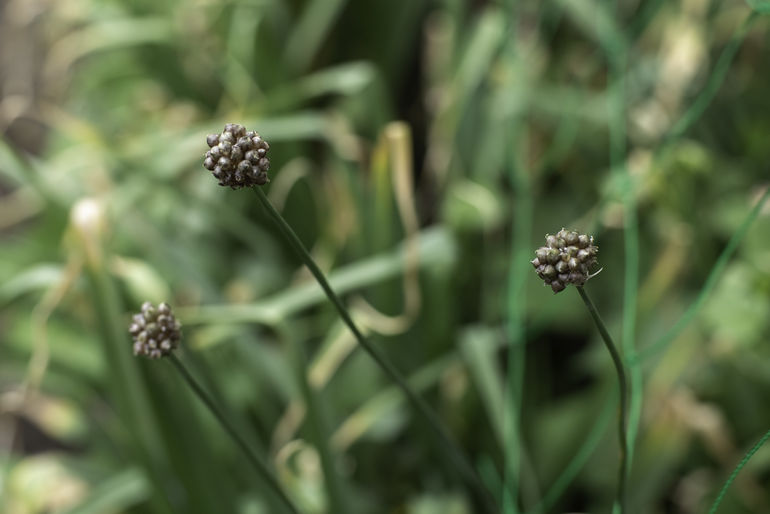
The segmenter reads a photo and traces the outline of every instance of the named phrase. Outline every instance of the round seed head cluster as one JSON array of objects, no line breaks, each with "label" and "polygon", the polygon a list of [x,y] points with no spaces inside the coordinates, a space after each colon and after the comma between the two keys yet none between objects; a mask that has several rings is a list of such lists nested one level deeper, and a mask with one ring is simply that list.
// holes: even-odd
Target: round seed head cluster
[{"label": "round seed head cluster", "polygon": [[557,293],[565,289],[568,284],[582,286],[590,277],[589,270],[597,261],[598,247],[593,244],[593,236],[580,234],[576,231],[568,231],[563,228],[555,235],[546,235],[546,246],[541,247],[536,250],[536,257],[531,261],[539,277]]},{"label": "round seed head cluster", "polygon": [[228,123],[221,134],[208,134],[206,141],[210,149],[206,152],[203,166],[210,171],[218,179],[221,186],[229,186],[233,189],[258,185],[263,185],[269,182],[267,174],[270,164],[266,154],[269,149],[269,144],[261,138],[257,132],[247,131],[243,125]]},{"label": "round seed head cluster", "polygon": [[151,302],[146,302],[142,305],[140,313],[134,315],[129,330],[134,342],[134,355],[143,355],[155,359],[169,355],[179,344],[181,337],[181,325],[172,314],[170,306],[166,303],[160,303],[156,308]]}]

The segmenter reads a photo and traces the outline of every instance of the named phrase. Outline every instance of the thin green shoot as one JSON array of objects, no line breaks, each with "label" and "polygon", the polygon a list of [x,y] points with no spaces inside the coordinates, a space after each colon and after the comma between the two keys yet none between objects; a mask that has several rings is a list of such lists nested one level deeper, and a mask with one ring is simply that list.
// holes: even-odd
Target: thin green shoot
[{"label": "thin green shoot", "polygon": [[300,512],[282,489],[277,480],[264,462],[260,459],[219,408],[216,403],[191,374],[176,355],[172,354],[168,358],[188,385],[214,416],[221,425],[239,447],[265,483],[275,494],[289,512],[296,514]]},{"label": "thin green shoot", "polygon": [[628,407],[628,388],[626,375],[622,359],[607,329],[596,308],[582,286],[577,286],[577,290],[590,313],[612,358],[618,378],[620,391],[620,412],[618,426],[618,435],[620,447],[620,462],[617,494],[616,498],[621,514],[626,514],[626,482],[628,469],[627,465],[628,445],[626,434]]},{"label": "thin green shoot", "polygon": [[770,429],[764,435],[747,453],[732,472],[717,496],[708,514],[715,514],[721,502],[725,496],[730,486],[740,472],[753,456],[770,437]]}]

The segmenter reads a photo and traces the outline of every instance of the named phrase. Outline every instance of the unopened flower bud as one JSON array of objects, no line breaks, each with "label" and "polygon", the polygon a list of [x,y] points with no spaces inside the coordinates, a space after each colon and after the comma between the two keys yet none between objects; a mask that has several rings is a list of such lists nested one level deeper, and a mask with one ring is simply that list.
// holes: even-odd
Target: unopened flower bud
[{"label": "unopened flower bud", "polygon": [[267,175],[270,165],[269,160],[266,155],[270,145],[255,132],[246,130],[243,126],[238,124],[228,123],[221,134],[212,134],[206,137],[206,142],[210,149],[206,154],[203,166],[210,171],[219,180],[219,184],[233,188],[250,187],[256,185],[263,185],[269,182]]},{"label": "unopened flower bud", "polygon": [[168,303],[162,303],[155,307],[151,302],[144,302],[141,307],[141,312],[133,316],[129,331],[134,341],[133,348],[135,355],[142,355],[156,359],[170,354],[179,344],[181,337],[181,325],[175,318]]},{"label": "unopened flower bud", "polygon": [[546,245],[535,250],[536,258],[531,261],[539,277],[557,293],[565,289],[570,284],[581,286],[591,277],[589,270],[597,261],[598,247],[593,244],[593,237],[573,231],[569,231],[563,228],[555,235],[546,235]]}]

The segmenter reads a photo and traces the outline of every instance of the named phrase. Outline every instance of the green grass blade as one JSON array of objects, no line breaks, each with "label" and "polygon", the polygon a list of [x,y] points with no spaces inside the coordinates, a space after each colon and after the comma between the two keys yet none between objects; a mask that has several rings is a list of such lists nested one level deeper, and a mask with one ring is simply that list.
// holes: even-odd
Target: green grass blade
[{"label": "green grass blade", "polygon": [[728,489],[739,473],[753,456],[770,437],[770,429],[747,453],[733,471],[723,486],[709,511],[709,514],[715,514]]},{"label": "green grass blade", "polygon": [[329,32],[334,22],[346,4],[347,0],[313,0],[305,7],[299,20],[293,27],[292,32],[289,36],[285,54],[285,59],[291,69],[296,72],[301,72],[308,68],[321,45],[324,38]]},{"label": "green grass blade", "polygon": [[720,255],[708,276],[699,294],[675,325],[655,342],[629,358],[630,365],[634,365],[650,358],[662,350],[682,333],[698,314],[713,290],[725,269],[730,259],[747,233],[750,227],[755,220],[770,195],[770,187],[768,187],[733,235],[725,248]]},{"label": "green grass blade", "polygon": [[[186,325],[197,324],[261,323],[273,325],[303,310],[321,304],[327,298],[320,286],[313,281],[294,286],[256,303],[237,305],[217,305],[183,309],[177,309],[177,313]],[[403,273],[406,258],[405,245],[400,245],[396,250],[370,257],[345,266],[331,272],[328,279],[333,289],[339,294],[344,294],[388,280]],[[421,231],[418,237],[420,258],[419,265],[424,269],[449,265],[455,262],[457,250],[454,238],[449,231],[443,228],[430,228]]]},{"label": "green grass blade", "polygon": [[746,18],[733,35],[730,41],[721,54],[705,87],[693,103],[666,135],[666,141],[674,140],[686,132],[701,116],[711,102],[726,78],[731,64],[737,52],[751,28],[760,18],[759,12],[753,11]]},{"label": "green grass blade", "polygon": [[[506,303],[507,323],[506,327],[509,346],[508,370],[505,403],[504,443],[505,463],[504,483],[508,485],[504,492],[506,512],[518,512],[517,501],[521,462],[523,456],[520,430],[521,410],[525,369],[526,349],[525,321],[527,306],[526,284],[530,274],[531,242],[534,208],[528,171],[524,169],[521,160],[516,154],[515,145],[512,144],[508,152],[509,177],[514,187],[514,222],[512,226],[510,257],[511,261],[507,281],[508,286]],[[511,133],[516,122],[510,120]]]},{"label": "green grass blade", "polygon": [[587,462],[597,447],[607,429],[614,411],[615,397],[607,399],[602,411],[581,446],[548,490],[539,503],[528,514],[544,511],[549,513],[567,488]]},{"label": "green grass blade", "polygon": [[[633,180],[626,165],[627,154],[626,141],[627,136],[626,123],[626,81],[627,53],[622,45],[618,44],[614,47],[606,49],[611,75],[610,95],[612,106],[609,131],[610,139],[610,169],[621,178],[622,190],[622,201],[624,210],[624,276],[621,344],[623,356],[632,355],[636,350],[636,335],[637,301],[639,282],[639,236],[636,200]],[[636,439],[641,411],[643,390],[642,370],[639,365],[629,367],[630,382],[629,387],[629,408],[625,438],[626,468],[622,472],[627,476],[632,465],[634,444]],[[616,2],[615,9],[619,8]]]}]

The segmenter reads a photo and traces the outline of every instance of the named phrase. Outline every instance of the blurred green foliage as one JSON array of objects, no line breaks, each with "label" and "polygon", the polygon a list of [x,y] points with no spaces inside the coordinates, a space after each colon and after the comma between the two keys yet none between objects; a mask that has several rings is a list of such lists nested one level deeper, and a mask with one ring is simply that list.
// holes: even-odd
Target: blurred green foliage
[{"label": "blurred green foliage", "polygon": [[[504,483],[516,488],[509,512],[609,512],[616,480],[617,446],[614,430],[615,380],[589,317],[572,289],[555,296],[539,283],[528,261],[546,233],[565,227],[592,231],[600,247],[602,272],[586,285],[632,366],[638,419],[629,489],[632,513],[705,512],[736,463],[770,426],[770,319],[770,217],[766,206],[752,212],[768,184],[770,141],[767,2],[752,0],[491,1],[431,0],[233,0],[229,1],[6,0],[0,4],[0,404],[0,512],[21,513],[202,512],[273,513],[280,507],[219,427],[167,363],[133,359],[127,321],[143,300],[171,302],[185,326],[183,359],[269,464],[296,503],[306,512],[329,512],[329,491],[319,459],[319,445],[329,445],[353,513],[475,513],[474,500],[431,444],[431,435],[345,330],[321,293],[248,192],[220,188],[201,164],[206,135],[233,121],[258,131],[271,143],[271,199],[298,233],[367,332],[437,409],[498,499]],[[770,512],[770,448],[762,447],[740,474],[721,505],[722,513]],[[320,416],[305,416],[305,379],[319,399]],[[299,348],[308,356],[307,376],[297,374]]]}]

